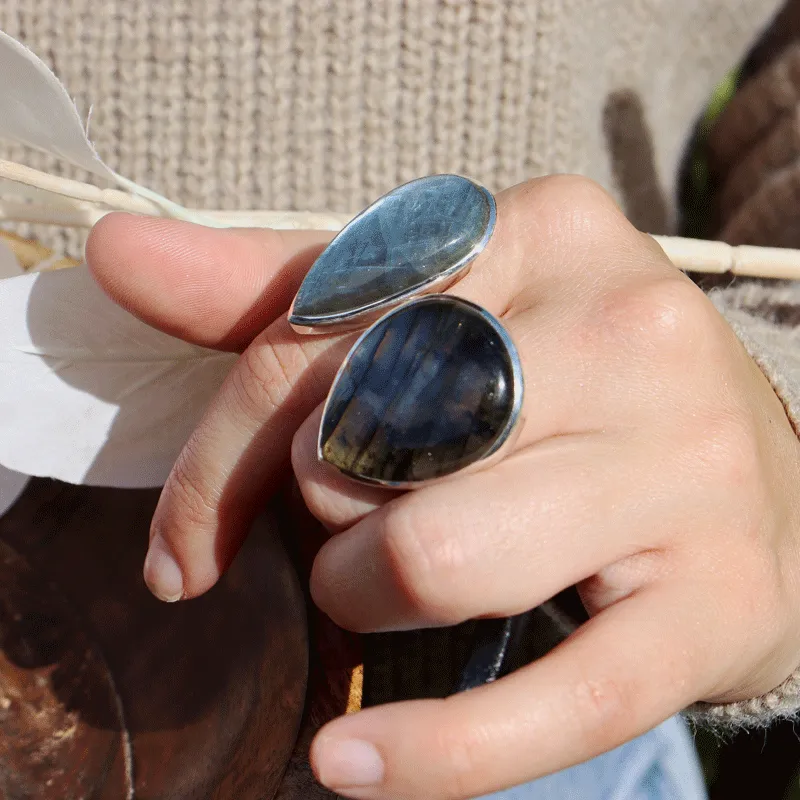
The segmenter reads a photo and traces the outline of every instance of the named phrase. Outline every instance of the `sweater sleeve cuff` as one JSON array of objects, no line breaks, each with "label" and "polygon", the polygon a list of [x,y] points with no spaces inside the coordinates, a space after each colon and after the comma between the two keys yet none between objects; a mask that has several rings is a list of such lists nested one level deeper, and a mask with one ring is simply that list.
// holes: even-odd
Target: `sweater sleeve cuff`
[{"label": "sweater sleeve cuff", "polygon": [[773,288],[755,283],[744,283],[728,289],[712,291],[709,296],[716,307],[725,318],[750,355],[770,382],[783,405],[795,433],[800,437],[800,284]]}]

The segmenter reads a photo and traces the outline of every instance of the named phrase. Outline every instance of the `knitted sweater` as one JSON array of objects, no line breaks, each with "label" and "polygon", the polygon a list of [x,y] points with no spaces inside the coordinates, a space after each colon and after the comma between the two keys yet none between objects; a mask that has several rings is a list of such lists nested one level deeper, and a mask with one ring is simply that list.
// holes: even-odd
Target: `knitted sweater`
[{"label": "knitted sweater", "polygon": [[[414,177],[437,172],[465,173],[495,191],[536,175],[574,171],[594,178],[615,194],[636,226],[655,234],[675,229],[678,168],[692,129],[714,86],[747,52],[778,9],[777,0],[351,0],[5,0],[0,5],[0,28],[27,44],[53,67],[85,113],[92,103],[91,134],[99,153],[113,169],[188,206],[357,211],[387,190]],[[800,305],[800,288],[743,283],[715,291],[715,302],[769,378],[796,427],[800,427],[800,349],[786,320],[763,314],[765,305]],[[692,708],[692,715],[734,723],[760,723],[800,707],[799,674],[766,697],[730,706]],[[0,148],[0,155],[55,170],[49,157]],[[81,247],[73,234],[61,243],[69,250]]]}]

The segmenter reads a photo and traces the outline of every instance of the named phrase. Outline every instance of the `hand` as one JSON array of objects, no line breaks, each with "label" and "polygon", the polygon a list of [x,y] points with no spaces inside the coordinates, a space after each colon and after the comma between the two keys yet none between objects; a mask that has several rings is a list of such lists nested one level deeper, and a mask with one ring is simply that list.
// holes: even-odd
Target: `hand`
[{"label": "hand", "polygon": [[319,234],[211,231],[183,224],[110,215],[95,228],[86,253],[97,278],[117,300],[150,323],[198,343],[244,351],[177,463],[156,510],[145,574],[151,588],[162,597],[191,597],[208,589],[231,560],[252,518],[290,458],[308,507],[334,534],[317,556],[312,575],[313,598],[337,623],[359,632],[448,624],[479,616],[504,616],[527,610],[576,583],[592,619],[548,656],[495,683],[448,699],[392,704],[335,720],[318,733],[310,758],[321,781],[353,798],[467,798],[523,782],[588,759],[644,732],[696,700],[727,702],[756,696],[774,688],[800,664],[798,442],[770,385],[707,298],[671,264],[652,239],[634,230],[604,191],[582,179],[564,177],[535,180],[498,195],[498,228],[484,253],[451,292],[479,303],[503,319],[519,349],[526,381],[525,424],[513,455],[486,470],[403,495],[353,484],[316,462],[314,442],[323,398],[353,336],[297,337],[288,328],[284,311],[323,239]]}]

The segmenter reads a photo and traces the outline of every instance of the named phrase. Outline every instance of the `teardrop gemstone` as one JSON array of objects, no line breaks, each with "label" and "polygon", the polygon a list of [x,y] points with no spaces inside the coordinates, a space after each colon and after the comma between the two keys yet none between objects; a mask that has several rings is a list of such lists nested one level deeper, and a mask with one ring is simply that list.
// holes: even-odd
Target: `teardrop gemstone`
[{"label": "teardrop gemstone", "polygon": [[355,479],[392,486],[412,485],[451,474],[495,452],[507,438],[516,421],[522,401],[522,379],[515,347],[498,321],[480,307],[454,297],[433,295],[409,302],[382,318],[362,335],[345,360],[330,391],[321,423],[318,447],[319,457]]},{"label": "teardrop gemstone", "polygon": [[423,291],[443,290],[483,248],[491,235],[496,215],[494,199],[488,190],[458,175],[436,175],[411,181],[386,194],[345,226],[317,259],[302,283],[293,303],[289,321],[295,328],[303,329],[335,325],[349,328]]}]

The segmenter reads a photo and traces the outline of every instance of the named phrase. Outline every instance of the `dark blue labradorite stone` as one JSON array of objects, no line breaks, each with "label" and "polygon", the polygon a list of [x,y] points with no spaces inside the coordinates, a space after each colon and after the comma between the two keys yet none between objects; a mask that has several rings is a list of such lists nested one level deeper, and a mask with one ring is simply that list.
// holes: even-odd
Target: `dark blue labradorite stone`
[{"label": "dark blue labradorite stone", "polygon": [[294,301],[290,322],[308,326],[329,324],[345,315],[357,314],[388,300],[408,296],[416,289],[468,262],[481,248],[490,234],[494,219],[493,200],[486,190],[465,178],[454,175],[437,175],[416,180],[399,187],[380,199],[347,225],[318,258],[304,280]]},{"label": "dark blue labradorite stone", "polygon": [[478,307],[454,298],[436,295],[411,302],[380,320],[366,332],[346,361],[332,389],[321,424],[319,445],[322,458],[349,475],[370,481],[393,483],[411,483],[448,475],[489,454],[505,437],[516,408],[514,355],[498,329]]}]

